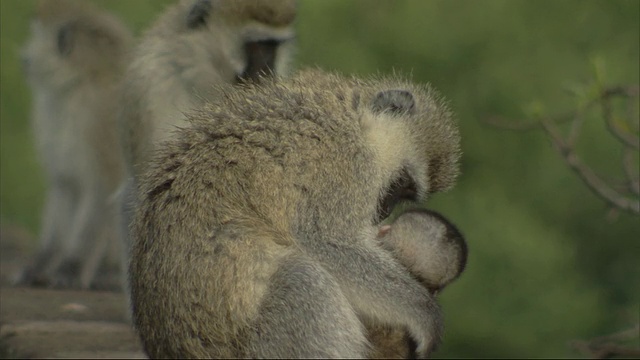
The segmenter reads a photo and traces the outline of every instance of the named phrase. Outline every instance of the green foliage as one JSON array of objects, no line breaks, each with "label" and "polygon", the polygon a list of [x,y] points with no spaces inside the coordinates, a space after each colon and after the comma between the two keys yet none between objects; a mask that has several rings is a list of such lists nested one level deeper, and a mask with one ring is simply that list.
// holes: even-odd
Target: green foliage
[{"label": "green foliage", "polygon": [[[639,83],[640,2],[632,0],[593,1],[589,0],[437,0],[301,0],[299,16],[297,65],[314,66],[362,75],[397,71],[411,74],[415,82],[430,82],[448,98],[460,121],[463,143],[463,172],[459,184],[449,193],[435,195],[429,205],[445,214],[466,234],[470,249],[469,267],[459,280],[442,293],[447,328],[444,343],[436,355],[440,357],[566,357],[579,355],[568,346],[570,340],[611,333],[638,321],[640,270],[637,265],[639,218],[622,213],[614,221],[607,217],[608,205],[593,195],[559,158],[543,132],[511,132],[484,126],[480,120],[495,114],[517,119],[570,111],[584,104],[594,91],[590,86]],[[44,184],[29,130],[30,96],[19,69],[18,51],[25,38],[33,1],[1,0],[1,219],[22,224],[37,233]],[[598,171],[614,178],[620,175],[620,146],[606,130],[600,114],[596,112],[587,116],[578,149]],[[169,1],[141,0],[101,0],[96,3],[114,11],[139,32],[147,26]]]}]

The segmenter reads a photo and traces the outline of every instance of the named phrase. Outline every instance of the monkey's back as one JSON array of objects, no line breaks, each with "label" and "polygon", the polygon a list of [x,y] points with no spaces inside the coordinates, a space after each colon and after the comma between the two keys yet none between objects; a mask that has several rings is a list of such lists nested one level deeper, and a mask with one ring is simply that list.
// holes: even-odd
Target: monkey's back
[{"label": "monkey's back", "polygon": [[[159,336],[147,344],[148,349],[163,343],[162,339],[183,338],[182,344],[189,343],[195,335],[186,329],[192,327],[207,335],[205,343],[175,352],[164,349],[155,354],[178,354],[240,356],[242,349],[233,349],[233,340],[249,327],[269,278],[284,257],[299,253],[294,235],[298,219],[312,198],[319,197],[318,184],[333,182],[338,201],[341,186],[336,182],[353,183],[356,171],[345,171],[344,179],[337,178],[324,169],[326,163],[349,167],[351,155],[365,157],[358,135],[358,125],[345,106],[332,115],[326,102],[336,97],[309,91],[301,85],[270,83],[264,86],[248,88],[238,93],[223,89],[218,101],[191,115],[191,126],[160,150],[160,156],[152,162],[148,176],[143,177],[139,191],[141,203],[136,214],[131,275],[134,318],[139,329]],[[239,228],[248,228],[255,232],[251,238],[231,235]],[[236,299],[231,309],[224,299]],[[152,313],[162,308],[163,315],[159,317]]]}]

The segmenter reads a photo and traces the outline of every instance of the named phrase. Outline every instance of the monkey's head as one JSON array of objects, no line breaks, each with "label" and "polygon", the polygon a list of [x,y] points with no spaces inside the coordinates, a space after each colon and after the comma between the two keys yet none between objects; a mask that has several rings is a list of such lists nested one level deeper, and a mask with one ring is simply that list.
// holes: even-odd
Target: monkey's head
[{"label": "monkey's head", "polygon": [[425,201],[429,194],[447,190],[452,187],[459,173],[460,138],[457,126],[447,105],[437,92],[427,85],[414,84],[399,76],[395,75],[388,77],[373,77],[363,81],[353,78],[338,81],[343,85],[328,85],[333,89],[338,100],[351,107],[345,115],[352,113],[359,127],[354,141],[362,141],[364,146],[363,151],[373,158],[365,164],[360,164],[363,175],[368,172],[374,175],[367,180],[367,185],[376,190],[377,204],[373,222],[378,223],[388,217],[393,209],[402,202],[416,203]]},{"label": "monkey's head", "polygon": [[[178,139],[178,144],[167,149],[169,153],[176,152],[186,159],[209,159],[213,163],[222,155],[230,157],[224,163],[237,163],[243,166],[225,168],[211,165],[188,165],[193,160],[185,160],[170,168],[194,168],[184,176],[207,171],[244,172],[236,177],[251,183],[242,186],[265,198],[236,199],[235,205],[245,201],[256,202],[252,207],[266,206],[264,213],[274,212],[267,204],[276,202],[287,208],[297,233],[312,232],[323,234],[329,229],[343,234],[357,232],[366,227],[372,231],[401,201],[422,202],[432,193],[445,190],[452,186],[459,171],[460,139],[457,127],[446,104],[435,91],[426,85],[414,84],[398,76],[375,77],[362,80],[316,70],[305,70],[289,78],[236,87],[222,85],[225,89],[202,109],[191,114],[193,128]],[[211,182],[220,183],[221,175],[211,175]],[[173,162],[165,159],[156,163],[164,167]],[[238,184],[226,184],[227,191]]]},{"label": "monkey's head", "polygon": [[198,76],[192,80],[197,83],[200,79],[215,80],[222,80],[226,82],[251,81],[259,79],[261,74],[282,74],[286,72],[292,49],[294,37],[293,23],[296,15],[296,0],[181,0],[174,8],[167,12],[151,32],[156,34],[159,41],[179,55],[175,69],[186,81],[191,76]]},{"label": "monkey's head", "polygon": [[371,85],[362,87],[361,94],[355,93],[360,122],[369,145],[374,154],[374,159],[381,180],[376,217],[377,222],[387,218],[395,207],[402,202],[423,202],[429,194],[447,190],[453,186],[459,173],[459,159],[461,155],[459,132],[447,105],[434,89],[428,86],[415,85],[397,77],[372,80]]},{"label": "monkey's head", "polygon": [[22,49],[21,58],[24,70],[31,83],[38,84],[48,84],[60,89],[89,77],[94,81],[117,74],[123,66],[124,56],[132,42],[132,36],[126,26],[113,16],[91,6],[86,1],[58,0],[40,0],[30,25],[31,37]]}]

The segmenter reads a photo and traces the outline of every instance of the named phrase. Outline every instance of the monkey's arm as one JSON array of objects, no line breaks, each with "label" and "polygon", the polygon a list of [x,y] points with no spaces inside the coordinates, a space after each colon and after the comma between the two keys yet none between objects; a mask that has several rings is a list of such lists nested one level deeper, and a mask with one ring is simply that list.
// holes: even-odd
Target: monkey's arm
[{"label": "monkey's arm", "polygon": [[[435,294],[460,275],[466,263],[467,251],[465,240],[456,228],[446,219],[439,214],[429,210],[410,210],[400,215],[392,224],[380,227],[378,238],[381,247],[388,251],[420,281],[426,287]],[[414,353],[415,347],[404,328],[392,327],[382,324],[366,323],[368,338],[373,347],[372,358],[410,358]]]},{"label": "monkey's arm", "polygon": [[387,252],[370,242],[362,244],[326,243],[317,243],[313,255],[319,259],[339,282],[343,292],[357,312],[363,317],[372,319],[376,322],[393,326],[405,327],[416,344],[416,352],[418,357],[426,357],[440,341],[443,326],[440,308],[429,291],[410,275],[408,271],[402,266]]}]

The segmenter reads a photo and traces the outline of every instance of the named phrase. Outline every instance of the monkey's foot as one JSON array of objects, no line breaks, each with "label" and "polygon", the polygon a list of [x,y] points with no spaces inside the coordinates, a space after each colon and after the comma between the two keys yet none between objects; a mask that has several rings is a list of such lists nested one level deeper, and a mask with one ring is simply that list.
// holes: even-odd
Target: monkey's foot
[{"label": "monkey's foot", "polygon": [[47,267],[43,263],[38,263],[25,267],[17,277],[14,282],[15,285],[23,286],[49,288],[56,289],[83,289],[107,291],[121,291],[122,289],[120,273],[116,266],[102,266],[93,277],[90,281],[82,281],[81,276],[82,263],[77,260],[65,260],[58,267],[53,270],[46,271]]}]

